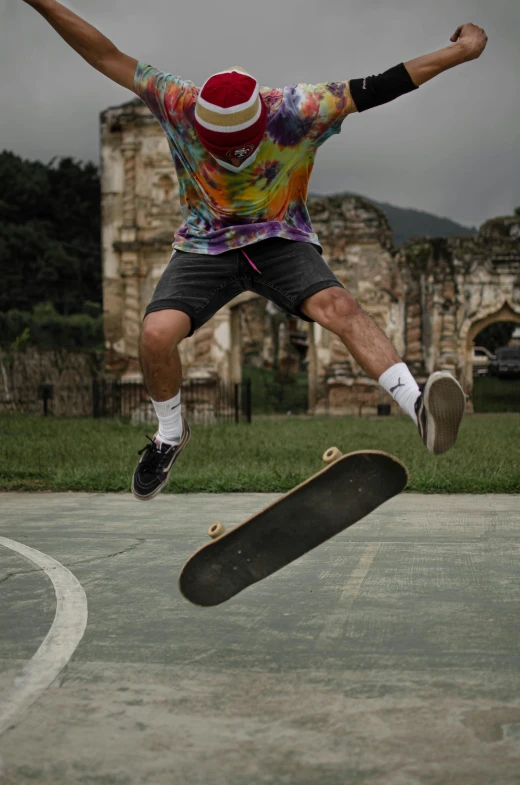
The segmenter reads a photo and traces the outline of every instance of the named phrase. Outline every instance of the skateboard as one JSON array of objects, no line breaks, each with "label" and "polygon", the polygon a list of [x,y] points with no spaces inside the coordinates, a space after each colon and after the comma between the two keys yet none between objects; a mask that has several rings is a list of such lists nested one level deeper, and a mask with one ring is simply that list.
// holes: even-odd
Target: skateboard
[{"label": "skateboard", "polygon": [[343,455],[334,446],[325,452],[323,459],[328,466],[256,514],[227,532],[221,523],[213,523],[208,532],[212,541],[195,552],[185,564],[179,576],[179,589],[186,599],[199,606],[213,606],[223,603],[251,585],[267,577],[360,520],[383,503],[404,490],[408,481],[408,470],[398,459],[384,452],[368,450]]}]

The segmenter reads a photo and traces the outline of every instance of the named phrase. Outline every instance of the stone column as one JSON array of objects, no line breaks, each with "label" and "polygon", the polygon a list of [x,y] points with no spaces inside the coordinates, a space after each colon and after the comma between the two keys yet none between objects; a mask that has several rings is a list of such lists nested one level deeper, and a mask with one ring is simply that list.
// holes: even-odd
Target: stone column
[{"label": "stone column", "polygon": [[442,329],[440,343],[440,370],[448,370],[456,373],[457,361],[457,343],[455,331],[455,318],[454,314],[450,312],[443,313]]},{"label": "stone column", "polygon": [[309,413],[314,414],[316,410],[317,400],[318,377],[316,344],[315,340],[314,323],[308,323],[309,346],[308,349],[308,380],[309,402]]},{"label": "stone column", "polygon": [[[124,176],[123,205],[123,222],[122,231],[136,230],[136,153],[138,149],[138,144],[133,133],[129,133],[124,136],[125,140],[121,148],[123,156]],[[124,242],[126,237],[121,237]]]},{"label": "stone column", "polygon": [[[123,261],[121,275],[123,280],[124,292],[123,326],[125,353],[131,360],[136,360],[138,356],[138,346],[141,322],[140,303],[140,277],[138,273],[137,260],[133,258],[128,258],[131,254],[122,253]],[[132,368],[136,364],[132,362]]]},{"label": "stone column", "polygon": [[455,316],[456,302],[456,293],[452,281],[444,286],[443,297],[444,295],[444,307],[440,339],[439,358],[440,370],[448,370],[457,375],[457,370],[458,360],[456,326]]},{"label": "stone column", "polygon": [[422,338],[421,315],[421,308],[419,302],[414,302],[409,304],[407,311],[406,338],[406,357],[409,364],[413,363],[422,364],[423,359],[422,354]]},{"label": "stone column", "polygon": [[231,309],[231,341],[230,364],[230,380],[234,383],[240,383],[242,380],[242,344],[241,321],[241,312],[239,307],[235,307]]},{"label": "stone column", "polygon": [[124,167],[123,214],[123,223],[121,229],[121,241],[124,249],[121,254],[121,276],[124,282],[123,329],[125,354],[133,360],[137,360],[141,318],[140,297],[141,280],[139,266],[139,255],[137,249],[136,200],[136,152],[138,148],[138,144],[133,133],[125,135],[125,141],[122,148]]},{"label": "stone column", "polygon": [[430,327],[429,336],[430,338],[429,345],[425,345],[425,353],[427,358],[426,367],[427,372],[431,373],[436,370],[439,361],[442,331],[443,329],[443,305],[442,294],[439,285],[434,285],[432,291],[432,295],[430,305]]}]

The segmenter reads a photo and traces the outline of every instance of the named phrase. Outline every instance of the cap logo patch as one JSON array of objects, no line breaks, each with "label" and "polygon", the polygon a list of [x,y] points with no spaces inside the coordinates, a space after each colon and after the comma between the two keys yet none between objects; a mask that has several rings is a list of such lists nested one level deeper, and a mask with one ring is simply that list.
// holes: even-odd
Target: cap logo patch
[{"label": "cap logo patch", "polygon": [[226,153],[226,157],[235,157],[240,159],[244,159],[250,156],[253,152],[255,148],[252,144],[248,144],[242,146],[239,148],[231,150]]}]

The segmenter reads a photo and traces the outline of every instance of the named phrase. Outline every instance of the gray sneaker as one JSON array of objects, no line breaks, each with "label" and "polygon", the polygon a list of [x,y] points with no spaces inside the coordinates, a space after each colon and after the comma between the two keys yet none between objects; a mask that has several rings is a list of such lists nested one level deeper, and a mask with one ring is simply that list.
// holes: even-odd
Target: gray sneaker
[{"label": "gray sneaker", "polygon": [[179,444],[175,445],[164,444],[160,445],[148,437],[149,443],[138,453],[141,457],[134,472],[131,489],[135,497],[140,500],[148,500],[155,497],[167,483],[171,469],[181,452],[188,442],[190,437],[190,429],[187,422],[183,417],[183,432]]},{"label": "gray sneaker", "polygon": [[451,448],[456,441],[460,424],[466,405],[466,397],[461,387],[454,377],[447,371],[439,371],[430,375],[422,392],[415,404],[419,433],[428,450],[436,455],[442,454]]}]

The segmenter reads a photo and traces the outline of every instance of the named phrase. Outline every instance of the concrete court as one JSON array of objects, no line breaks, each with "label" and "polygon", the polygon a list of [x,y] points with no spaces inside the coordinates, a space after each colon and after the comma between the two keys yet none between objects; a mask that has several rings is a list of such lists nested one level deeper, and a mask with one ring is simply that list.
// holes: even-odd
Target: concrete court
[{"label": "concrete court", "polygon": [[[139,503],[129,495],[0,493],[0,537],[24,544],[68,566],[87,594],[88,618],[85,634],[64,670],[30,707],[20,710],[0,737],[0,782],[4,785],[276,785],[520,785],[520,501],[518,496],[439,496],[401,495],[334,540],[220,607],[205,610],[189,605],[179,594],[175,580],[183,562],[205,539],[206,527],[216,519],[232,526],[276,497],[262,494],[163,495],[150,503]],[[32,665],[33,657],[58,615],[54,586],[43,570],[4,544],[0,546],[0,690],[20,691],[15,676]]]}]

